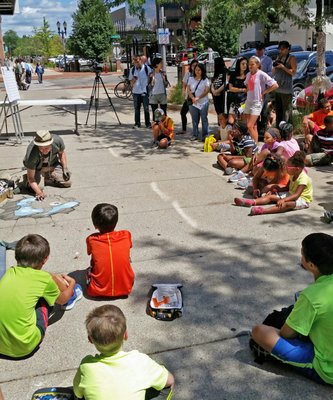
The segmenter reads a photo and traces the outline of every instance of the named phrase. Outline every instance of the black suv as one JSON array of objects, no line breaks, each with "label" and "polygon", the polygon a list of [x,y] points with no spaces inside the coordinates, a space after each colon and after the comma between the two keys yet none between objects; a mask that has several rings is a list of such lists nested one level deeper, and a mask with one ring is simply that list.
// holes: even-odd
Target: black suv
[{"label": "black suv", "polygon": [[[293,77],[293,105],[296,105],[296,99],[300,92],[302,90],[311,84],[313,78],[317,77],[317,52],[303,51],[305,52],[296,52],[291,54],[297,58],[297,69],[296,73]],[[333,66],[333,51],[325,51],[325,59],[326,67],[329,67]],[[326,72],[327,74],[333,69],[328,68]]]}]

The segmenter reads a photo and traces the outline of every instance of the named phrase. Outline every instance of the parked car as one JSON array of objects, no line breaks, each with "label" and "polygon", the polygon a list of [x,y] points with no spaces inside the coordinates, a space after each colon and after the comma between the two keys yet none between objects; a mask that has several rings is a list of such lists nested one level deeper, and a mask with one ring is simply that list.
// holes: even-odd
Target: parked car
[{"label": "parked car", "polygon": [[[297,71],[293,78],[293,105],[296,106],[296,100],[302,90],[311,84],[312,80],[317,74],[317,52],[297,52],[292,54],[299,57],[304,56],[301,60],[297,60]],[[329,75],[331,70],[330,71],[329,67],[333,67],[333,51],[325,51],[325,61],[327,69],[325,74]]]},{"label": "parked car", "polygon": [[168,53],[166,56],[166,61],[168,66],[176,65],[176,55],[177,57],[176,53]]},{"label": "parked car", "polygon": [[[314,110],[318,108],[318,94],[313,93],[313,87],[314,86],[310,85],[300,92],[296,99],[296,105],[297,109],[301,110],[305,109]],[[333,67],[329,67],[330,70],[328,75],[330,79],[331,83],[331,88],[323,93],[324,98],[328,99],[330,102],[333,110]]]},{"label": "parked car", "polygon": [[[209,52],[204,52],[197,56],[196,59],[199,63],[207,63],[209,59]],[[214,51],[212,51],[212,60],[220,56],[218,52]]]},{"label": "parked car", "polygon": [[188,56],[187,51],[181,51],[177,53],[176,58],[176,65],[180,64],[181,63],[188,62]]},{"label": "parked car", "polygon": [[[270,45],[265,48],[265,54],[272,58],[272,61],[276,59],[279,53],[278,45]],[[243,57],[250,58],[250,57],[255,55],[256,53],[256,49],[254,48],[249,50],[241,52],[238,56],[239,57]],[[294,52],[303,51],[303,50],[302,46],[298,45],[291,45],[291,50],[289,51]]]}]

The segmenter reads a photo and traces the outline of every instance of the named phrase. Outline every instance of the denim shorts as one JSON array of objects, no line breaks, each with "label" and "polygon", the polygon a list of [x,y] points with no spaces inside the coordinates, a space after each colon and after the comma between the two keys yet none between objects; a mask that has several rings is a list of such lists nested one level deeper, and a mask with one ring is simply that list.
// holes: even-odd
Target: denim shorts
[{"label": "denim shorts", "polygon": [[255,102],[250,101],[246,101],[245,105],[244,114],[253,115],[259,116],[261,113],[263,104],[259,101],[253,101]]}]

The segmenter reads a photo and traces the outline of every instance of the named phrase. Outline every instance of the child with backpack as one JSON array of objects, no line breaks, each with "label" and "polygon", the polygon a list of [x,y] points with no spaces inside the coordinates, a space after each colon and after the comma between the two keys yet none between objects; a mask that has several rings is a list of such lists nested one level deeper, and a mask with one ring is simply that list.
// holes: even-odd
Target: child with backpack
[{"label": "child with backpack", "polygon": [[269,326],[267,317],[264,324],[257,325],[252,328],[252,339],[251,348],[257,351],[257,346],[275,359],[294,368],[297,372],[318,383],[333,385],[333,349],[332,345],[333,329],[332,317],[333,313],[333,236],[323,233],[311,233],[303,239],[301,249],[301,267],[313,275],[314,281],[301,292],[294,306],[289,308],[291,310],[282,324],[276,318],[270,318],[270,324],[279,326]]},{"label": "child with backpack", "polygon": [[[254,199],[236,198],[234,200],[236,206],[251,207],[250,215],[256,215],[280,213],[295,210],[299,210],[308,208],[313,199],[312,179],[305,173],[304,168],[305,153],[301,151],[297,151],[287,162],[287,172],[290,177],[288,188],[289,192],[281,192],[276,188],[276,193],[272,193],[272,190],[263,197],[259,197]],[[267,208],[261,206],[271,203],[276,203],[275,206]]]},{"label": "child with backpack", "polygon": [[132,246],[131,233],[126,230],[114,231],[118,221],[118,210],[116,206],[105,203],[100,203],[95,206],[92,212],[92,221],[95,227],[99,232],[91,235],[86,239],[88,255],[91,255],[91,265],[87,274],[87,292],[89,296],[96,297],[116,297],[127,296],[131,293],[134,282],[134,273],[130,261],[130,250]]}]

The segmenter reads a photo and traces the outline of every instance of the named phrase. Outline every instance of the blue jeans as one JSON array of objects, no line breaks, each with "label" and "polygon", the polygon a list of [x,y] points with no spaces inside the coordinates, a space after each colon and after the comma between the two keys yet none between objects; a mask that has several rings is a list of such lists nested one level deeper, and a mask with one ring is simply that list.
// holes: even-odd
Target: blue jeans
[{"label": "blue jeans", "polygon": [[[199,109],[196,107],[192,105],[189,106],[190,112],[192,118],[193,132],[192,131],[193,136],[194,136],[200,140],[204,140],[204,139],[208,134],[208,110],[209,104],[207,101],[207,103],[203,105],[201,109]],[[202,125],[202,134],[200,137],[199,132],[199,125],[200,119],[201,117]]]},{"label": "blue jeans", "polygon": [[139,126],[141,125],[140,118],[141,108],[141,104],[143,104],[145,123],[146,127],[150,126],[149,104],[149,97],[145,94],[134,94],[133,92],[134,109],[135,125]]},{"label": "blue jeans", "polygon": [[6,251],[7,249],[11,249],[14,250],[17,242],[10,243],[0,240],[0,280],[6,271]]}]

